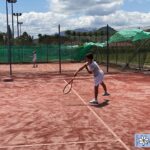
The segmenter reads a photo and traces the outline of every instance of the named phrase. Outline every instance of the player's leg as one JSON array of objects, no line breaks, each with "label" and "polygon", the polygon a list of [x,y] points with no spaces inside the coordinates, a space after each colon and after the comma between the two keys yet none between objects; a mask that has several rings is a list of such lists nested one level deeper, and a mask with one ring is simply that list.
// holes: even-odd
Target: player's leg
[{"label": "player's leg", "polygon": [[95,84],[94,89],[94,99],[93,99],[89,102],[93,104],[98,104],[98,91],[99,85],[96,86]]},{"label": "player's leg", "polygon": [[102,95],[105,96],[111,95],[107,92],[107,88],[106,85],[102,80],[101,84],[103,88],[105,93]]},{"label": "player's leg", "polygon": [[38,67],[37,64],[36,59],[34,59],[33,63],[34,65],[33,66],[34,68]]},{"label": "player's leg", "polygon": [[35,68],[35,61],[33,61],[33,68]]},{"label": "player's leg", "polygon": [[95,99],[97,102],[98,96],[98,91],[99,85],[98,85],[94,87],[94,91]]},{"label": "player's leg", "polygon": [[35,68],[37,68],[38,67],[36,59],[35,58],[34,63]]}]

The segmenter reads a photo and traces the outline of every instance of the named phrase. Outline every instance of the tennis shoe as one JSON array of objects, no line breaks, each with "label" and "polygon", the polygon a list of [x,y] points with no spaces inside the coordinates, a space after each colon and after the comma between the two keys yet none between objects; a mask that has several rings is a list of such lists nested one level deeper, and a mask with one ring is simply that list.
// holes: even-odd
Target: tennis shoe
[{"label": "tennis shoe", "polygon": [[102,95],[105,96],[109,96],[110,94],[106,92]]},{"label": "tennis shoe", "polygon": [[89,103],[93,104],[98,105],[98,101],[94,99],[92,99]]}]

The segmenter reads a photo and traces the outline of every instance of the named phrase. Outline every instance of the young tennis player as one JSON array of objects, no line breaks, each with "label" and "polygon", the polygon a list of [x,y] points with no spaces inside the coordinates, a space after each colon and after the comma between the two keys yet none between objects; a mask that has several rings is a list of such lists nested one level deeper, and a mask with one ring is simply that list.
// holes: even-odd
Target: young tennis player
[{"label": "young tennis player", "polygon": [[36,60],[37,62],[37,56],[36,51],[33,51],[33,56],[32,60],[33,64],[33,68],[39,67],[38,66]]},{"label": "young tennis player", "polygon": [[96,62],[96,61],[93,60],[93,55],[94,54],[90,53],[86,55],[86,60],[87,62],[75,72],[74,76],[77,76],[78,73],[85,68],[87,69],[87,70],[90,74],[93,73],[94,77],[95,84],[94,87],[94,94],[95,98],[89,102],[93,104],[98,104],[98,90],[99,84],[101,84],[105,92],[103,95],[103,96],[107,96],[110,95],[107,91],[106,85],[105,84],[103,80],[104,78],[104,73],[103,71]]}]

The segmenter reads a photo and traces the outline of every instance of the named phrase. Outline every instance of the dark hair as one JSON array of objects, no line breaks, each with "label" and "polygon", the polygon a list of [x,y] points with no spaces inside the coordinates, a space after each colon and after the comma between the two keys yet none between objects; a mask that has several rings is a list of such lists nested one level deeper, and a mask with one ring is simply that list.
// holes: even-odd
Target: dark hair
[{"label": "dark hair", "polygon": [[92,61],[93,57],[93,54],[92,53],[88,53],[87,55],[86,53],[86,58],[91,59]]}]

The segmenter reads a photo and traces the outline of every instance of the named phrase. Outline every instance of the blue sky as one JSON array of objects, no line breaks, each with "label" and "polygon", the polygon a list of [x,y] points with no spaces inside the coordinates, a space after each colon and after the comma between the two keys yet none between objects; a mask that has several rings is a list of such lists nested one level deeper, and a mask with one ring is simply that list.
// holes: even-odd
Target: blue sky
[{"label": "blue sky", "polygon": [[[99,28],[108,24],[116,29],[132,27],[150,27],[150,10],[149,8],[150,4],[150,0],[17,0],[17,2],[14,6],[14,12],[20,12],[24,14],[18,19],[23,22],[22,29],[30,34],[35,35],[40,34],[38,33],[45,34],[49,34],[56,33],[58,29],[57,28],[58,24],[61,24],[61,30],[72,30],[78,28]],[[6,31],[6,25],[5,4],[5,0],[0,0],[0,32]],[[9,14],[11,9],[9,4]],[[11,22],[11,17],[9,18],[10,22]]]},{"label": "blue sky", "polygon": [[[25,12],[35,11],[38,12],[47,12],[49,9],[47,5],[47,0],[18,0],[18,1],[14,6],[15,10]],[[123,10],[128,11],[132,11],[149,12],[150,10],[150,0],[125,0],[123,5],[122,8]],[[5,13],[5,4],[4,0],[0,0],[1,1],[0,4],[0,13]]]},{"label": "blue sky", "polygon": [[[17,2],[14,6],[14,10],[21,12],[29,12],[33,11],[40,12],[44,12],[48,11],[47,2],[46,0],[17,0]],[[1,13],[5,13],[5,2],[0,2],[0,11]],[[4,1],[5,0],[0,0],[0,1]]]},{"label": "blue sky", "polygon": [[149,12],[150,10],[150,0],[126,0],[123,5],[122,8],[123,10],[130,11],[136,11],[145,12]]}]

